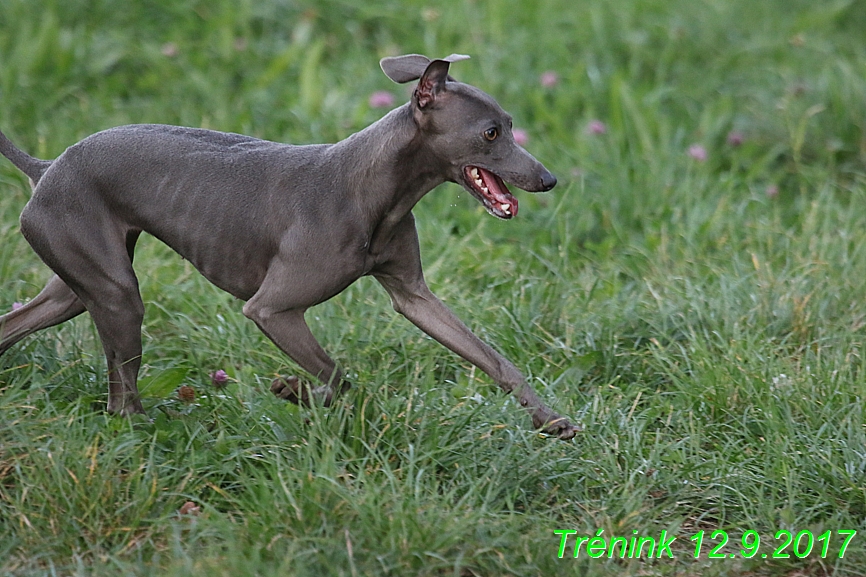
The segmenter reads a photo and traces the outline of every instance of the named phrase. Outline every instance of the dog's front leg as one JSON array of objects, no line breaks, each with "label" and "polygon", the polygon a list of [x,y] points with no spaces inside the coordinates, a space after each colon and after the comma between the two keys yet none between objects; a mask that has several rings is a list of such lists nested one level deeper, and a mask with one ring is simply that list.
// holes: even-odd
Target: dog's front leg
[{"label": "dog's front leg", "polygon": [[389,250],[388,259],[373,270],[373,275],[384,287],[391,297],[394,308],[426,333],[448,348],[487,373],[504,391],[515,395],[519,403],[529,411],[534,427],[564,439],[571,439],[579,429],[568,420],[546,406],[516,367],[470,331],[427,287],[421,269],[420,256],[414,222],[411,218],[397,233],[390,246],[399,246],[399,250]]},{"label": "dog's front leg", "polygon": [[329,407],[335,398],[350,388],[350,383],[344,379],[341,371],[315,338],[305,321],[304,316],[307,306],[298,303],[308,300],[304,293],[317,290],[313,274],[287,275],[278,268],[271,271],[260,289],[244,306],[243,311],[278,347],[314,377],[321,381],[323,385],[311,389],[302,385],[296,377],[279,377],[273,380],[271,390],[276,396],[296,404],[309,405],[313,400]]},{"label": "dog's front leg", "polygon": [[304,319],[304,310],[292,310],[275,313],[263,314],[258,310],[245,308],[245,312],[274,343],[305,370],[322,382],[321,386],[310,389],[302,385],[296,377],[279,377],[273,380],[271,390],[276,396],[296,404],[309,405],[314,401],[329,407],[336,397],[350,388],[350,383],[344,379],[340,370],[315,339]]}]

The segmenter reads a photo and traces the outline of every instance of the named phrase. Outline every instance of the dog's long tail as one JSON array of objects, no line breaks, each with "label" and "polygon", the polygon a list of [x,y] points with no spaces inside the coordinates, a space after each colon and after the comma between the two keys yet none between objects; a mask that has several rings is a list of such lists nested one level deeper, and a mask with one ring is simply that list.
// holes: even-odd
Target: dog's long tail
[{"label": "dog's long tail", "polygon": [[38,159],[31,156],[20,149],[16,146],[0,131],[0,153],[7,158],[18,168],[28,176],[34,185],[38,182],[49,167],[51,166],[52,162]]}]

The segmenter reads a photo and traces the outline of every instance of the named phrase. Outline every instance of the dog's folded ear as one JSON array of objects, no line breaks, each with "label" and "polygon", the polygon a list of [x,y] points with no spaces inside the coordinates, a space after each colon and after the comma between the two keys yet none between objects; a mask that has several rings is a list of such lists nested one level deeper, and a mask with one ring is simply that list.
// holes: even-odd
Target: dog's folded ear
[{"label": "dog's folded ear", "polygon": [[[387,57],[380,60],[380,65],[384,73],[392,80],[397,83],[404,83],[416,80],[421,78],[432,63],[437,62],[442,62],[448,64],[462,60],[469,59],[468,55],[452,54],[444,58],[431,61],[430,59],[425,56],[417,54],[411,54],[394,57]],[[448,81],[453,81],[453,77],[447,76]]]},{"label": "dog's folded ear", "polygon": [[404,83],[419,79],[430,62],[430,59],[420,54],[411,54],[394,57],[387,57],[380,60],[380,66],[388,78],[397,83]]}]

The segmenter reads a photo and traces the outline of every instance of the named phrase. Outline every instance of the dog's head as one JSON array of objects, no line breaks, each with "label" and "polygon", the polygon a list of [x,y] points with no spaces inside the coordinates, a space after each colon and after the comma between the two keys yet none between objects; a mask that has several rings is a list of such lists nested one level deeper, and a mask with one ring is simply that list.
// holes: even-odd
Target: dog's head
[{"label": "dog's head", "polygon": [[453,54],[445,58],[433,60],[421,55],[415,54],[381,59],[380,64],[387,77],[396,82],[402,83],[419,80],[413,92],[411,106],[415,122],[424,134],[424,141],[435,161],[447,164],[450,181],[459,183],[481,202],[490,214],[508,220],[517,214],[518,206],[517,200],[506,187],[505,181],[529,192],[548,191],[556,185],[556,178],[539,162],[515,142],[512,131],[512,119],[494,99],[476,87],[456,81],[448,74],[451,63],[470,58],[464,55]]}]

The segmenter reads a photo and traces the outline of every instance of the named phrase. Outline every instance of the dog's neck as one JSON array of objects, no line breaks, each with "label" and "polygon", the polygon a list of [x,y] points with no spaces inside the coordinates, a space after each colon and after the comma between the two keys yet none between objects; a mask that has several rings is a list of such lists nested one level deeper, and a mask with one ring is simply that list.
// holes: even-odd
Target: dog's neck
[{"label": "dog's neck", "polygon": [[428,192],[446,180],[446,174],[438,159],[434,158],[424,144],[424,138],[413,117],[412,103],[407,103],[361,131],[334,145],[331,151],[343,163],[342,179],[350,197],[348,201],[354,203],[363,214],[369,233],[372,237],[371,252],[376,253],[378,248],[389,240],[394,227],[407,216],[418,201]]}]

